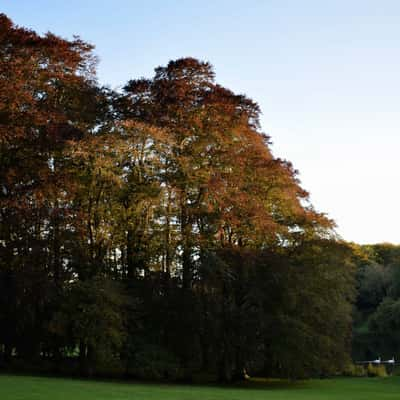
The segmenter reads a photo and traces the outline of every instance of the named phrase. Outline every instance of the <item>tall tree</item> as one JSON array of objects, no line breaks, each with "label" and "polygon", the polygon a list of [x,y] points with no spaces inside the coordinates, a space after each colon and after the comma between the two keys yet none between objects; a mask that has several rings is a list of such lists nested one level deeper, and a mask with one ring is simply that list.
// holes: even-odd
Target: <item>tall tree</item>
[{"label": "tall tree", "polygon": [[4,244],[5,252],[0,261],[3,274],[15,289],[14,304],[8,305],[14,312],[7,313],[15,318],[9,325],[14,326],[15,340],[28,341],[25,332],[30,331],[29,339],[34,342],[27,345],[32,356],[38,354],[38,338],[43,332],[43,322],[48,316],[52,287],[62,285],[62,270],[68,257],[63,242],[67,240],[70,210],[68,195],[69,177],[64,168],[63,149],[69,141],[78,141],[88,130],[96,125],[98,114],[97,97],[99,92],[95,80],[92,47],[79,39],[68,41],[49,33],[42,37],[32,31],[16,26],[2,13],[0,19],[0,201],[0,241]]},{"label": "tall tree", "polygon": [[235,94],[214,82],[214,73],[210,64],[189,58],[172,61],[165,67],[158,67],[152,80],[132,80],[125,87],[126,96],[121,99],[121,114],[141,121],[150,122],[167,130],[173,138],[174,145],[167,184],[175,191],[181,237],[180,241],[183,287],[191,287],[195,271],[195,259],[200,256],[199,249],[208,241],[210,245],[216,245],[216,238],[222,246],[227,243],[239,245],[254,243],[261,245],[280,245],[288,240],[299,240],[299,236],[328,234],[331,222],[308,206],[304,206],[309,195],[300,188],[295,172],[289,163],[273,157],[268,146],[268,138],[259,131],[259,106],[244,96]]}]

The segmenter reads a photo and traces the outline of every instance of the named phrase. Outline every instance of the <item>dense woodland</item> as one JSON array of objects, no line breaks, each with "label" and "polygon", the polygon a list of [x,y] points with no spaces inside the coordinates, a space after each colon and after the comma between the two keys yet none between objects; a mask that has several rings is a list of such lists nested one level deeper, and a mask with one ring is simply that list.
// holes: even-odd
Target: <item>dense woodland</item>
[{"label": "dense woodland", "polygon": [[380,340],[394,324],[400,334],[400,277],[395,268],[400,252],[395,246],[368,247],[345,243],[336,236],[333,222],[313,208],[291,163],[273,156],[269,137],[262,133],[259,121],[260,109],[254,101],[217,84],[211,64],[191,58],[182,58],[155,69],[152,79],[131,79],[119,92],[100,85],[96,78],[96,60],[92,46],[77,38],[68,41],[50,33],[43,36],[15,25],[4,14],[0,16],[0,367],[12,369],[32,369],[53,373],[119,376],[153,379],[192,380],[202,376],[227,381],[243,378],[245,374],[296,378],[340,373],[351,360],[351,351],[359,357],[400,351],[400,340],[396,335]]},{"label": "dense woodland", "polygon": [[373,357],[381,356],[386,359],[394,357],[398,360],[400,356],[400,247],[389,244],[380,244],[369,246],[359,246],[356,250],[358,254],[357,283],[358,294],[353,315],[354,324],[353,335],[353,357],[357,360],[369,360]]}]

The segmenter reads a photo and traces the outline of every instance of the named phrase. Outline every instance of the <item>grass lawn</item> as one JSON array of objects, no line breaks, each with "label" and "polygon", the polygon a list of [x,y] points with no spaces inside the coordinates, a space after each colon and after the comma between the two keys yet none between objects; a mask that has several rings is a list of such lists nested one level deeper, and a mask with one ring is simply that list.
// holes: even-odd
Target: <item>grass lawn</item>
[{"label": "grass lawn", "polygon": [[316,400],[369,400],[400,399],[400,377],[380,378],[350,378],[308,381],[304,383],[290,384],[275,383],[267,384],[254,383],[244,387],[232,387],[177,385],[173,385],[133,383],[118,383],[52,378],[0,375],[0,400],[173,400],[262,400],[301,400],[305,399]]}]

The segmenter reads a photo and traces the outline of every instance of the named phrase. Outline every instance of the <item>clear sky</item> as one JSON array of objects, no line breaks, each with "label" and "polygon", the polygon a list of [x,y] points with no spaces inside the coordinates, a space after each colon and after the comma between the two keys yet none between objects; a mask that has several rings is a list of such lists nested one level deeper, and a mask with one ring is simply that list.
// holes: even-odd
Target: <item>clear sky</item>
[{"label": "clear sky", "polygon": [[311,194],[311,200],[317,209],[325,212],[338,223],[338,232],[344,239],[364,243],[388,241],[400,244],[400,0],[336,0],[332,1],[310,0],[246,0],[180,0],[108,0],[0,0],[0,12],[4,12],[19,25],[29,27],[41,33],[49,30],[67,38],[75,34],[94,44],[99,58],[99,81],[117,89],[129,79],[152,75],[154,67],[165,64],[171,59],[187,56],[208,60],[214,65],[218,82],[237,92],[244,93],[258,102],[263,110],[262,129],[272,137],[274,154],[290,160],[299,171],[302,184]]}]

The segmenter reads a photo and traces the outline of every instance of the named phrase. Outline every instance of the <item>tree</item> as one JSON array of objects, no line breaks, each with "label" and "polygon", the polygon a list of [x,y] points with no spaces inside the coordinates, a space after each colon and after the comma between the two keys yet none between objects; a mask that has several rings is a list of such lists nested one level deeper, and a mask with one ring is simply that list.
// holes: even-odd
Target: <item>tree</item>
[{"label": "tree", "polygon": [[400,348],[400,299],[395,300],[387,297],[377,308],[369,320],[369,328],[371,332],[373,342],[377,353],[379,353],[383,357],[391,358],[395,354],[399,354]]},{"label": "tree", "polygon": [[[69,141],[78,142],[88,129],[96,126],[98,114],[97,98],[99,93],[93,73],[92,47],[79,39],[68,41],[49,33],[42,37],[27,29],[17,27],[2,13],[0,19],[0,204],[0,240],[5,250],[0,260],[3,279],[16,291],[9,302],[2,303],[3,313],[9,316],[8,323],[11,332],[21,332],[14,335],[13,343],[8,342],[7,348],[16,347],[18,354],[25,353],[28,346],[30,357],[38,357],[40,350],[40,338],[49,315],[56,288],[60,288],[66,278],[62,271],[69,257],[69,247],[62,244],[70,239],[70,202],[68,190],[70,176],[66,172],[62,155],[63,149]],[[27,346],[27,331],[31,332]]]},{"label": "tree", "polygon": [[259,106],[243,95],[237,95],[215,83],[211,65],[191,58],[172,61],[165,67],[158,67],[152,80],[132,80],[125,87],[126,95],[119,100],[121,114],[127,117],[153,124],[167,130],[174,144],[168,165],[166,186],[174,193],[176,216],[180,226],[180,238],[182,279],[184,288],[190,288],[195,275],[195,258],[201,256],[198,249],[204,246],[220,246],[228,243],[239,245],[278,245],[310,234],[327,235],[333,223],[308,206],[304,206],[309,195],[301,189],[291,164],[273,157],[268,147],[268,138],[259,131]]},{"label": "tree", "polygon": [[120,287],[111,280],[98,276],[89,281],[73,283],[65,292],[59,309],[50,324],[50,330],[57,335],[68,351],[73,352],[79,343],[79,351],[80,367],[83,374],[93,375],[95,367],[106,363],[111,363],[112,358],[117,358],[124,342],[124,320],[122,311],[126,301]]},{"label": "tree", "polygon": [[[357,272],[357,283],[358,295],[353,314],[354,319],[352,351],[354,359],[371,359],[386,354],[389,358],[396,354],[397,348],[395,342],[389,333],[384,333],[385,329],[395,332],[395,321],[388,322],[395,317],[395,303],[399,298],[399,246],[384,244],[358,246],[354,245],[356,254]],[[393,323],[393,329],[389,328],[389,323]]]}]

